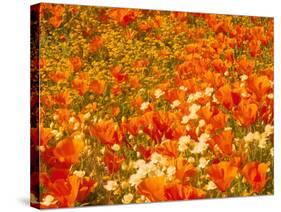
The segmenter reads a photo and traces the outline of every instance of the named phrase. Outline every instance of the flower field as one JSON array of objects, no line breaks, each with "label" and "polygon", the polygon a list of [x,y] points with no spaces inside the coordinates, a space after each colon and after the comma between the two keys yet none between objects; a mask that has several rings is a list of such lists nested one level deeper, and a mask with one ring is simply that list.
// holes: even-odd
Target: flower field
[{"label": "flower field", "polygon": [[31,158],[38,160],[31,168],[31,203],[39,208],[53,208],[111,204],[120,204],[262,195],[273,195],[273,154],[274,150],[273,139],[273,100],[273,18],[222,15],[164,11],[47,4],[43,3],[36,7],[39,26],[37,36],[40,46],[36,48],[31,41],[31,50],[36,52],[32,55],[31,68],[39,73],[37,81],[31,81],[38,83],[37,98],[31,99],[33,107],[39,101],[37,122],[31,126]]}]

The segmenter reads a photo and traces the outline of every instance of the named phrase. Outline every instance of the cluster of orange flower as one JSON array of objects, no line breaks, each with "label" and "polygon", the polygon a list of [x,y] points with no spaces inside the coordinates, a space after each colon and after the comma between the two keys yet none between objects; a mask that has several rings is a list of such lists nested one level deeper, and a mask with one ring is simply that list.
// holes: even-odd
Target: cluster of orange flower
[{"label": "cluster of orange flower", "polygon": [[[33,55],[31,63],[32,74],[38,72],[40,84],[37,92],[32,93],[33,116],[38,115],[36,124],[32,124],[31,137],[32,159],[40,161],[32,165],[31,201],[34,206],[44,208],[70,207],[87,205],[141,203],[148,202],[273,194],[273,18],[234,16],[146,10],[105,8],[67,5],[40,4],[33,7],[34,18],[33,24],[39,24],[31,44]],[[35,107],[39,98],[41,106]],[[38,82],[34,76],[33,84]]]}]

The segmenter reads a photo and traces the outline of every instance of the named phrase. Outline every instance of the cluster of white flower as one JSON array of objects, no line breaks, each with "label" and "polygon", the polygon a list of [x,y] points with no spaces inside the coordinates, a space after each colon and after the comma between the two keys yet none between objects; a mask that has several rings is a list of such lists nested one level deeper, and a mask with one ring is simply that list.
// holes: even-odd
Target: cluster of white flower
[{"label": "cluster of white flower", "polygon": [[72,173],[75,175],[81,178],[83,178],[85,175],[85,171],[81,170],[76,170]]},{"label": "cluster of white flower", "polygon": [[150,103],[148,102],[143,102],[140,107],[140,110],[145,111],[148,107]]},{"label": "cluster of white flower", "polygon": [[181,103],[179,100],[174,100],[171,105],[172,110],[173,109],[179,106]]},{"label": "cluster of white flower", "polygon": [[259,131],[254,132],[250,132],[244,137],[244,141],[246,141],[248,143],[254,142],[258,142],[258,147],[262,149],[266,148],[267,144],[267,142],[269,138],[273,133],[274,128],[273,127],[272,125],[266,125],[263,133],[257,132]]},{"label": "cluster of white flower", "polygon": [[181,136],[179,139],[178,148],[179,152],[183,152],[187,150],[188,148],[187,144],[188,145],[190,143],[191,139],[189,135],[187,136]]},{"label": "cluster of white flower", "polygon": [[108,183],[104,185],[104,188],[108,191],[115,191],[118,187],[118,183],[116,181],[110,180],[106,182]]},{"label": "cluster of white flower", "polygon": [[134,197],[132,193],[127,193],[129,194],[125,194],[122,199],[122,203],[127,204],[131,203]]},{"label": "cluster of white flower", "polygon": [[210,87],[207,87],[205,90],[204,94],[207,96],[212,96],[212,95],[214,91],[214,89]]},{"label": "cluster of white flower", "polygon": [[142,159],[135,161],[134,168],[136,169],[136,173],[131,175],[129,179],[129,182],[131,186],[137,186],[142,180],[148,176],[166,176],[168,180],[172,179],[175,173],[175,167],[169,165],[167,158],[164,156],[155,152],[151,155],[151,159],[148,163]]},{"label": "cluster of white flower", "polygon": [[193,150],[191,152],[195,154],[201,154],[206,150],[208,149],[208,145],[207,141],[210,139],[210,135],[206,133],[202,133],[198,139],[199,142],[195,142],[195,144]]},{"label": "cluster of white flower", "polygon": [[52,195],[49,195],[45,196],[42,200],[42,202],[40,202],[41,205],[48,206],[55,204],[56,204],[57,200],[55,200],[55,199]]},{"label": "cluster of white flower", "polygon": [[201,107],[201,106],[196,104],[192,104],[189,108],[189,113],[190,111],[189,115],[184,115],[182,118],[181,122],[182,124],[186,124],[190,121],[188,120],[193,120],[198,118],[197,112]]},{"label": "cluster of white flower", "polygon": [[160,89],[156,89],[154,93],[154,95],[157,99],[161,97],[161,96],[165,94],[165,92]]},{"label": "cluster of white flower", "polygon": [[189,95],[187,101],[189,103],[191,103],[201,98],[202,96],[202,92],[199,91],[195,93]]}]

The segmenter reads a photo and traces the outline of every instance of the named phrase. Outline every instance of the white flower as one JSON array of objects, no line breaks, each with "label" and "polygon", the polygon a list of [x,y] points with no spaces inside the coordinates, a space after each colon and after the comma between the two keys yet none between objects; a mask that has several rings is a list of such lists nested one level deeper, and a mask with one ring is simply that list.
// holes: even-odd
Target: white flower
[{"label": "white flower", "polygon": [[157,99],[166,93],[164,92],[160,89],[156,89],[154,93],[154,95]]},{"label": "white flower", "polygon": [[174,100],[171,105],[172,109],[173,109],[179,106],[181,103],[179,100]]},{"label": "white flower", "polygon": [[151,163],[156,164],[156,163],[163,164],[163,165],[167,163],[166,157],[165,159],[161,154],[155,153],[154,152],[151,156]]},{"label": "white flower", "polygon": [[195,99],[197,100],[202,97],[202,93],[199,91],[200,92],[196,92],[194,95]]},{"label": "white flower", "polygon": [[117,189],[118,187],[118,183],[116,181],[110,180],[106,182],[108,183],[105,185],[104,184],[104,188],[108,191],[113,191]]},{"label": "white flower", "polygon": [[244,74],[245,75],[241,75],[240,77],[241,81],[244,81],[248,79],[248,76]]},{"label": "white flower", "polygon": [[244,92],[240,95],[245,98],[250,97],[250,94],[246,93],[248,92]]},{"label": "white flower", "polygon": [[206,133],[202,133],[199,138],[198,137],[199,142],[195,143],[195,145],[192,151],[190,152],[197,154],[202,154],[206,149],[207,151],[208,146],[209,145],[205,142],[209,140],[210,136],[210,135]]},{"label": "white flower", "polygon": [[215,103],[219,103],[219,102],[214,94],[212,97],[212,101]]},{"label": "white flower", "polygon": [[49,206],[56,203],[58,201],[56,200],[55,199],[52,195],[48,195],[46,196],[42,199],[42,200],[41,204],[47,206]]},{"label": "white flower", "polygon": [[75,117],[71,116],[73,117],[70,117],[69,122],[71,124],[75,123]]},{"label": "white flower", "polygon": [[272,147],[270,150],[270,154],[273,158],[274,154],[274,149]]},{"label": "white flower", "polygon": [[267,136],[268,136],[272,135],[274,131],[274,127],[272,125],[268,124],[265,126],[265,127],[264,131]]},{"label": "white flower", "polygon": [[89,111],[88,113],[84,114],[83,118],[86,120],[88,120],[90,118],[91,114]]},{"label": "white flower", "polygon": [[207,185],[206,186],[206,190],[213,190],[217,188],[217,187],[213,181],[209,181]]},{"label": "white flower", "polygon": [[202,169],[204,169],[208,164],[208,160],[205,159],[207,158],[201,157],[199,160],[199,166],[198,167]]},{"label": "white flower", "polygon": [[187,136],[181,136],[179,139],[179,143],[188,144],[191,140],[191,139],[189,135]]},{"label": "white flower", "polygon": [[72,173],[75,175],[81,178],[85,176],[85,171],[79,170],[81,171],[76,170]]},{"label": "white flower", "polygon": [[269,99],[273,99],[274,97],[273,93],[271,93],[267,95],[268,100]]},{"label": "white flower", "polygon": [[190,139],[191,141],[190,136],[182,136],[179,138],[178,149],[180,152],[183,152],[188,149],[187,145],[190,141]]},{"label": "white flower", "polygon": [[252,142],[254,139],[254,134],[251,132],[249,132],[244,138],[245,141],[248,142]]},{"label": "white flower", "polygon": [[262,133],[259,140],[258,139],[259,142],[258,147],[262,149],[266,148],[267,141],[267,137],[265,133]]},{"label": "white flower", "polygon": [[189,157],[188,159],[188,163],[194,163],[195,162],[195,158],[193,157]]},{"label": "white flower", "polygon": [[116,151],[116,152],[120,150],[120,145],[116,144],[114,144],[111,148],[112,150]]},{"label": "white flower", "polygon": [[155,169],[157,170],[154,170],[153,175],[159,176],[163,176],[164,174],[165,173],[161,170],[159,169]]},{"label": "white flower", "polygon": [[167,169],[167,173],[168,177],[169,177],[173,176],[176,172],[176,167],[174,166],[169,166]]},{"label": "white flower", "polygon": [[130,176],[129,181],[129,182],[131,186],[135,186],[139,184],[142,180],[142,179],[139,175],[135,174],[134,174]]},{"label": "white flower", "polygon": [[133,194],[129,193],[125,195],[124,195],[122,199],[122,203],[126,204],[130,203],[133,199],[134,198]]},{"label": "white flower", "polygon": [[190,119],[189,120],[189,116],[185,115],[182,117],[181,124],[187,124]]},{"label": "white flower", "polygon": [[201,92],[197,92],[193,94],[190,94],[187,100],[187,102],[191,103],[192,102],[198,100],[200,97],[201,99],[202,93]]},{"label": "white flower", "polygon": [[200,142],[195,143],[195,145],[192,151],[191,152],[195,154],[202,154],[206,149],[207,151],[208,145],[208,144],[204,142],[200,141]]},{"label": "white flower", "polygon": [[192,104],[189,108],[190,113],[192,114],[196,114],[198,110],[199,110],[201,106],[196,104]]},{"label": "white flower", "polygon": [[148,107],[150,103],[148,102],[143,102],[141,105],[140,109],[143,111],[145,111]]},{"label": "white flower", "polygon": [[198,126],[201,127],[202,127],[206,124],[205,121],[206,120],[201,119],[199,122]]},{"label": "white flower", "polygon": [[151,170],[153,168],[151,164],[146,164],[142,166],[137,170],[137,174],[139,178],[144,178]]},{"label": "white flower", "polygon": [[145,165],[146,164],[145,160],[141,159],[137,160],[134,164],[135,168],[139,168]]},{"label": "white flower", "polygon": [[179,89],[183,91],[186,91],[188,89],[184,86],[180,86]]},{"label": "white flower", "polygon": [[206,133],[202,133],[198,139],[200,143],[201,142],[204,143],[209,140],[210,136],[210,135]]},{"label": "white flower", "polygon": [[188,148],[189,147],[185,144],[179,144],[178,148],[179,152],[185,152]]},{"label": "white flower", "polygon": [[207,96],[211,96],[214,91],[214,89],[210,87],[207,87],[205,90],[205,95]]},{"label": "white flower", "polygon": [[261,139],[261,136],[259,132],[257,130],[254,134],[254,140],[258,140],[257,141]]}]

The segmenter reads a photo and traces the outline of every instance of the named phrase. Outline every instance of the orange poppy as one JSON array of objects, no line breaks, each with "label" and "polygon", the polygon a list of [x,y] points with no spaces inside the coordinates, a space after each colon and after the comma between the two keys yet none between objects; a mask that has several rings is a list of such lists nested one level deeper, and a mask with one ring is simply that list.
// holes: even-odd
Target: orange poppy
[{"label": "orange poppy", "polygon": [[214,110],[212,118],[210,119],[210,123],[212,127],[212,129],[213,131],[224,128],[225,125],[228,119],[228,116],[223,112],[219,110]]},{"label": "orange poppy", "polygon": [[142,195],[146,196],[151,202],[163,201],[166,200],[164,190],[165,184],[165,180],[164,176],[158,176],[154,177],[149,177],[144,179],[137,187],[137,192]]},{"label": "orange poppy", "polygon": [[131,77],[129,78],[129,82],[128,82],[131,88],[139,88],[141,85],[139,78],[136,76]]},{"label": "orange poppy", "polygon": [[249,50],[252,57],[255,57],[259,55],[261,51],[261,42],[257,40],[253,40],[249,42]]},{"label": "orange poppy", "polygon": [[104,121],[91,125],[89,129],[90,133],[90,135],[96,137],[103,144],[112,146],[114,144],[120,144],[123,138],[123,136],[119,129],[116,129],[116,126],[112,119],[107,121]]},{"label": "orange poppy", "polygon": [[215,95],[218,100],[222,105],[228,109],[232,109],[234,105],[237,105],[240,101],[240,95],[236,92],[234,92],[229,84],[225,84],[227,85],[222,86],[216,91]]},{"label": "orange poppy", "polygon": [[102,46],[103,45],[103,41],[101,37],[99,36],[94,37],[90,42],[89,47],[89,48],[92,53],[94,53],[98,51]]},{"label": "orange poppy", "polygon": [[200,199],[205,197],[205,193],[202,189],[198,189],[193,187],[190,185],[183,185],[177,182],[173,182],[165,186],[165,191],[164,189],[166,199],[169,200],[183,200],[196,199]]},{"label": "orange poppy", "polygon": [[178,153],[178,141],[174,140],[166,140],[164,141],[160,144],[161,145],[156,146],[156,152],[161,153],[159,154],[165,155],[169,157],[175,157],[173,158],[177,157]]},{"label": "orange poppy", "polygon": [[256,63],[252,60],[248,60],[244,54],[242,57],[237,60],[237,72],[243,74],[245,74],[249,76],[253,71],[255,64]]},{"label": "orange poppy", "polygon": [[167,90],[165,93],[165,97],[168,102],[169,100],[169,103],[171,103],[176,100],[180,100],[182,103],[185,98],[185,92],[181,90],[174,88],[171,89]]},{"label": "orange poppy", "polygon": [[72,81],[72,87],[77,91],[78,95],[82,96],[87,92],[89,88],[87,79],[83,76],[85,75],[80,75],[80,76],[76,78],[73,80]]},{"label": "orange poppy", "polygon": [[236,177],[238,169],[237,167],[232,165],[231,163],[226,161],[223,161],[216,164],[211,164],[213,165],[209,166],[207,171],[210,177],[214,182],[216,185],[220,190],[220,191],[225,192],[230,186],[234,178]]},{"label": "orange poppy", "polygon": [[71,102],[72,100],[70,96],[70,93],[68,91],[64,91],[64,92],[56,94],[53,95],[52,98],[55,103],[63,107],[67,107]]},{"label": "orange poppy", "polygon": [[62,16],[55,16],[51,17],[48,21],[48,23],[54,27],[55,28],[59,28],[63,21],[63,20]]},{"label": "orange poppy", "polygon": [[150,159],[151,154],[153,153],[153,149],[149,146],[140,145],[138,148],[138,150],[143,157],[146,161]]},{"label": "orange poppy", "polygon": [[91,82],[89,86],[89,89],[95,93],[99,95],[102,95],[104,93],[105,87],[105,81],[103,80],[95,80],[91,81]]},{"label": "orange poppy", "polygon": [[188,163],[187,160],[186,160],[181,157],[180,157],[176,159],[176,171],[175,175],[177,179],[184,183],[185,182],[189,180],[189,176],[190,177],[194,176],[197,172],[195,167],[191,164]]},{"label": "orange poppy", "polygon": [[197,113],[200,118],[204,119],[208,124],[211,119],[213,114],[214,113],[210,110],[212,109],[206,106],[202,106],[204,107],[201,107]]},{"label": "orange poppy", "polygon": [[107,168],[109,172],[110,173],[114,173],[118,171],[119,171],[120,168],[122,164],[125,159],[124,157],[121,157],[116,154],[111,152],[107,152],[104,156],[104,161],[105,165]]},{"label": "orange poppy", "polygon": [[271,91],[272,87],[270,82],[267,76],[261,75],[263,76],[251,75],[247,81],[247,83],[249,90],[255,94],[258,98],[260,100],[265,97]]},{"label": "orange poppy", "polygon": [[205,81],[209,83],[215,88],[217,88],[223,85],[224,85],[225,81],[225,79],[223,75],[222,74],[211,71],[206,71],[203,77],[204,77]]},{"label": "orange poppy", "polygon": [[83,66],[83,62],[79,56],[74,56],[76,57],[71,57],[70,60],[72,67],[73,71],[76,72],[80,71],[81,67]]},{"label": "orange poppy", "polygon": [[111,73],[113,77],[118,81],[116,82],[122,82],[126,80],[127,80],[128,76],[128,74],[126,73],[121,73],[122,67],[121,65],[117,65],[119,66],[115,66],[111,68]]},{"label": "orange poppy", "polygon": [[65,126],[67,125],[71,116],[71,111],[67,109],[63,108],[59,108],[61,109],[57,109],[55,112],[55,116],[57,121],[61,124]]},{"label": "orange poppy", "polygon": [[267,176],[268,165],[265,163],[254,162],[250,162],[246,164],[242,170],[242,175],[246,178],[247,182],[251,185],[253,192],[254,192],[258,193],[262,191],[266,184],[268,179]]},{"label": "orange poppy", "polygon": [[58,207],[73,207],[77,201],[82,203],[94,189],[96,185],[96,182],[88,177],[81,178],[75,175],[68,176],[68,171],[64,172],[64,170],[56,170],[52,171],[50,176],[46,173],[42,173],[40,177],[40,181],[46,186],[47,190],[47,194],[54,196],[55,200],[59,202],[55,203]]},{"label": "orange poppy", "polygon": [[139,131],[141,126],[140,125],[141,120],[140,119],[139,117],[134,117],[128,120],[128,121],[123,123],[123,125],[124,129],[128,131],[131,135],[135,136],[137,135]]},{"label": "orange poppy", "polygon": [[138,11],[136,10],[124,9],[119,8],[117,9],[112,9],[108,11],[108,16],[112,19],[114,20],[122,26],[126,26],[128,25],[136,19],[138,15]]},{"label": "orange poppy", "polygon": [[54,137],[54,134],[52,133],[50,128],[44,128],[42,125],[40,128],[40,141],[39,145],[41,146],[42,145],[48,145],[48,141]]},{"label": "orange poppy", "polygon": [[149,64],[149,60],[147,59],[142,59],[138,60],[133,63],[133,67],[136,68],[143,68],[148,66]]},{"label": "orange poppy", "polygon": [[47,184],[48,193],[52,195],[58,202],[58,207],[73,207],[75,204],[79,188],[80,180],[78,176],[72,175],[74,176],[70,176],[65,179],[61,178],[62,179],[58,179],[48,185]]},{"label": "orange poppy", "polygon": [[234,115],[235,119],[239,121],[240,124],[245,126],[247,127],[254,123],[256,120],[258,111],[258,107],[256,104],[252,103],[248,102],[250,101],[242,100],[244,101],[241,101],[236,109],[235,108]]},{"label": "orange poppy", "polygon": [[89,194],[93,192],[97,184],[97,182],[92,179],[88,177],[82,177],[84,178],[80,178],[80,184],[76,200],[81,203],[85,202],[89,195]]},{"label": "orange poppy", "polygon": [[73,138],[74,137],[68,137],[58,142],[55,147],[53,151],[54,156],[58,159],[58,161],[63,163],[70,164],[74,164],[78,162],[82,151],[84,147],[84,143],[82,140]]},{"label": "orange poppy", "polygon": [[112,113],[113,118],[114,117],[118,116],[118,115],[120,112],[120,108],[117,106],[113,106],[115,107],[112,107],[111,111]]},{"label": "orange poppy", "polygon": [[54,72],[50,72],[49,75],[48,75],[51,80],[57,83],[62,82],[68,79],[69,75],[69,73],[65,71],[56,71]]},{"label": "orange poppy", "polygon": [[230,130],[226,130],[215,136],[213,138],[214,141],[222,151],[224,154],[231,155],[232,153],[232,142],[234,137],[231,131]]},{"label": "orange poppy", "polygon": [[217,59],[213,60],[211,64],[212,66],[215,70],[216,71],[220,73],[224,73],[227,69],[227,68],[224,63],[221,59]]}]

